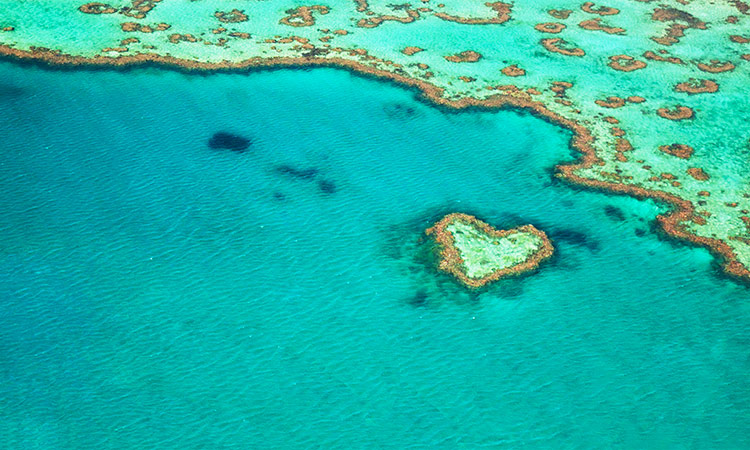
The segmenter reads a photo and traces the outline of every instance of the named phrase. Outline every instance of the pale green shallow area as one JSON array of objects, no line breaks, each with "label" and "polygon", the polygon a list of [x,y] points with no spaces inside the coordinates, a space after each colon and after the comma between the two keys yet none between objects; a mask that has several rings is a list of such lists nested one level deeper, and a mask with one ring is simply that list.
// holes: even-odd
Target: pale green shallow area
[{"label": "pale green shallow area", "polygon": [[463,260],[463,265],[466,275],[470,278],[482,278],[496,271],[512,267],[524,262],[542,247],[543,243],[541,238],[532,233],[520,231],[514,232],[501,238],[488,235],[474,225],[456,219],[445,228],[453,235],[454,245],[458,250]]},{"label": "pale green shallow area", "polygon": [[[502,92],[487,87],[513,84],[524,90],[533,87],[542,94],[506,93],[543,103],[548,109],[589,129],[596,139],[593,144],[604,165],[579,170],[576,174],[584,178],[626,184],[653,191],[662,191],[692,201],[703,220],[682,222],[684,229],[701,237],[720,239],[730,246],[743,266],[750,268],[750,231],[742,219],[750,208],[750,105],[747,94],[750,84],[749,44],[730,41],[731,34],[750,38],[750,18],[738,2],[697,0],[684,5],[676,1],[646,2],[631,0],[610,0],[601,4],[621,10],[620,14],[603,16],[582,11],[581,3],[567,0],[544,0],[514,3],[509,20],[503,24],[469,25],[439,19],[435,12],[470,18],[490,18],[497,15],[482,2],[446,0],[397,5],[388,0],[370,1],[360,12],[355,1],[324,2],[330,13],[313,12],[314,25],[294,28],[279,22],[291,8],[313,3],[288,0],[242,2],[211,0],[162,0],[141,20],[118,13],[101,15],[84,14],[77,10],[83,0],[0,0],[0,27],[14,27],[14,31],[0,32],[0,43],[23,51],[35,46],[57,49],[69,55],[117,57],[145,53],[167,55],[190,61],[238,63],[251,58],[302,57],[321,59],[344,58],[381,70],[424,81],[444,89],[443,97],[455,100],[467,97],[483,99]],[[691,78],[715,81],[719,86],[718,92],[693,95],[674,91],[674,86]],[[602,120],[608,116],[616,118],[634,150],[625,153],[627,161],[618,161],[611,124]],[[566,56],[543,49],[540,39],[561,38],[586,52],[584,57]],[[611,55],[626,54],[648,64],[644,69],[625,73],[608,67]],[[672,25],[688,26],[696,22],[705,23],[704,29],[684,28],[684,36],[670,46],[654,41]],[[657,116],[657,109],[687,105],[696,113],[692,120],[671,121]],[[611,110],[594,103],[610,96],[626,97],[636,95],[647,101]],[[688,161],[660,152],[658,147],[675,143],[690,145],[696,151]],[[119,24],[132,21],[142,25],[170,24],[172,28],[157,33],[123,32]],[[419,8],[419,17],[411,22],[385,21],[375,28],[358,27],[359,20],[388,16],[405,18]],[[221,23],[213,13],[239,8],[249,16],[245,23]],[[483,57],[476,63],[450,63],[444,57],[468,50],[479,52]],[[627,30],[618,34],[582,29],[580,22],[601,18],[601,24]],[[735,64],[733,72],[707,73],[696,66],[714,60]],[[558,34],[538,32],[533,25],[544,22],[559,22],[567,27]],[[666,21],[652,20],[653,11],[663,7],[676,8],[675,17]],[[527,71],[523,77],[506,77],[499,70],[513,63]],[[681,58],[681,64],[648,60],[642,55],[649,50],[665,57]],[[550,88],[555,80],[574,84],[561,99]],[[192,34],[198,41],[173,43],[167,38],[173,33]],[[690,168],[702,168],[711,178],[703,181],[693,179],[686,171]],[[556,19],[546,12],[551,9],[571,9],[568,19]],[[140,42],[128,44],[123,52],[101,50],[122,47],[121,40],[136,37]],[[407,46],[418,46],[424,50],[409,57],[400,51]],[[297,41],[277,42],[294,35],[310,41],[305,47]],[[131,6],[131,1],[113,0],[108,3],[117,8]],[[228,36],[233,32],[251,33],[250,40]],[[366,49],[370,55],[348,53],[350,49]],[[321,50],[311,56],[310,45]],[[333,30],[346,30],[346,34],[333,34]]]}]

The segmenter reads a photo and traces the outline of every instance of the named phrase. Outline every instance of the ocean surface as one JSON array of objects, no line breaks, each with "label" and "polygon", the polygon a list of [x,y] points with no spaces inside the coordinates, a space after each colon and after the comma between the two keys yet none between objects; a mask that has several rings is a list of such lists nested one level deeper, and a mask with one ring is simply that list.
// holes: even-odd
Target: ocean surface
[{"label": "ocean surface", "polygon": [[[520,111],[443,111],[420,100],[416,92],[335,69],[261,71],[248,74],[191,75],[153,68],[126,71],[56,71],[1,63],[0,78],[0,449],[482,448],[747,448],[750,444],[750,288],[722,276],[709,252],[660,237],[652,221],[664,208],[654,203],[578,189],[553,178],[554,164],[575,159],[567,131]],[[433,269],[422,238],[424,229],[449,212],[471,213],[500,228],[530,223],[549,233],[557,254],[532,275],[500,282],[474,293]],[[245,152],[211,148],[207,143],[216,132],[231,132],[253,142]]]}]

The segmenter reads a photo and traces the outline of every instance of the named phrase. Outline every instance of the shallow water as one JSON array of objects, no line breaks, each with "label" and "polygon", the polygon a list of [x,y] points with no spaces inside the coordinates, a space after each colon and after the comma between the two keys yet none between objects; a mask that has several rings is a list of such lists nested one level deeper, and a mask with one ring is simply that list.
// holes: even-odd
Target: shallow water
[{"label": "shallow water", "polygon": [[[568,146],[570,133],[527,114],[510,111],[448,113],[417,100],[412,91],[331,69],[200,76],[150,69],[115,72],[57,72],[0,63],[0,187],[0,415],[0,440],[6,448],[225,448],[591,447],[738,448],[748,446],[748,333],[750,289],[719,275],[709,253],[658,238],[651,223],[661,208],[652,203],[575,189],[552,178],[552,166],[575,157]],[[428,265],[420,233],[444,213],[469,212],[501,228],[531,223],[549,233],[557,255],[532,276],[504,281],[472,294]],[[209,148],[208,142],[217,131],[235,134],[253,142],[245,152]]]}]

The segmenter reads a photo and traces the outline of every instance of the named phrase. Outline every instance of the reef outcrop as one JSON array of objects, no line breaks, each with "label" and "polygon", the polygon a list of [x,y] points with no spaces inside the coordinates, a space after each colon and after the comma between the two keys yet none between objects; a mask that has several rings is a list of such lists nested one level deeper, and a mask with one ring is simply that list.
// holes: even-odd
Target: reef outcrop
[{"label": "reef outcrop", "polygon": [[559,33],[566,28],[566,25],[560,23],[554,22],[546,22],[535,25],[536,30],[541,32],[555,34]]},{"label": "reef outcrop", "polygon": [[689,107],[680,105],[677,105],[671,109],[666,107],[657,109],[657,114],[661,117],[667,119],[676,121],[679,120],[692,119],[695,114],[693,110]]},{"label": "reef outcrop", "polygon": [[459,63],[471,63],[479,61],[483,56],[479,53],[471,50],[467,50],[453,55],[446,56],[445,59],[450,62]]},{"label": "reef outcrop", "polygon": [[545,49],[551,52],[558,53],[566,56],[570,56],[581,57],[585,55],[585,51],[580,48],[570,46],[568,42],[560,38],[548,38],[540,40],[540,42]]},{"label": "reef outcrop", "polygon": [[602,16],[613,15],[619,14],[619,10],[615,8],[604,6],[595,7],[595,4],[592,2],[586,2],[581,5],[581,9],[585,12],[592,14],[597,14]]},{"label": "reef outcrop", "polygon": [[711,93],[718,92],[719,86],[715,81],[703,79],[699,80],[692,78],[686,82],[679,83],[675,87],[675,91],[682,92],[690,94]]},{"label": "reef outcrop", "polygon": [[324,15],[329,13],[329,9],[327,6],[319,5],[314,5],[310,6],[302,6],[285,11],[288,15],[280,20],[281,24],[297,27],[308,27],[315,24],[315,19],[313,13],[314,12]]},{"label": "reef outcrop", "polygon": [[526,225],[506,230],[498,230],[473,216],[461,213],[452,213],[444,217],[424,232],[439,245],[440,251],[438,268],[452,275],[469,288],[479,288],[491,282],[510,276],[516,276],[536,269],[541,262],[552,256],[554,249],[546,234],[532,225]]},{"label": "reef outcrop", "polygon": [[645,62],[637,60],[630,56],[626,55],[615,55],[610,57],[609,67],[619,71],[625,72],[629,72],[645,68],[647,65]]},{"label": "reef outcrop", "polygon": [[688,159],[693,155],[694,150],[691,146],[677,143],[674,143],[670,145],[665,145],[659,146],[659,150],[667,154],[683,159]]},{"label": "reef outcrop", "polygon": [[239,23],[248,21],[248,17],[243,10],[234,9],[228,12],[216,11],[214,15],[220,22],[225,23]]},{"label": "reef outcrop", "polygon": [[474,25],[501,24],[510,20],[510,15],[512,7],[512,4],[500,2],[496,2],[492,3],[488,2],[484,5],[490,8],[496,13],[496,17],[486,18],[471,18],[452,15],[441,12],[433,14],[437,17],[443,20],[455,22],[463,24]]},{"label": "reef outcrop", "polygon": [[502,73],[507,76],[514,77],[525,76],[526,72],[523,68],[519,68],[518,66],[514,64],[506,67],[502,69],[501,70]]},{"label": "reef outcrop", "polygon": [[627,31],[623,28],[610,26],[603,23],[601,18],[596,18],[592,19],[585,20],[579,23],[579,27],[587,30],[594,31],[602,31],[609,34],[623,34]]}]

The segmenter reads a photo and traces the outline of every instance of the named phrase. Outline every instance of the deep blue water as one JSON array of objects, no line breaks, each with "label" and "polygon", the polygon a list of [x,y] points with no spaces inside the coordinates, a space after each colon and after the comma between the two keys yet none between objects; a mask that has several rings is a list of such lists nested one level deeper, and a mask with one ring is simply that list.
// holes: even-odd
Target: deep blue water
[{"label": "deep blue water", "polygon": [[[0,64],[0,448],[180,448],[741,448],[750,445],[749,289],[719,275],[708,252],[661,239],[651,227],[658,205],[573,188],[552,178],[553,164],[572,159],[568,132],[529,115],[511,111],[449,113],[417,100],[413,91],[329,69],[201,76],[149,69],[118,72],[58,72]],[[425,261],[421,232],[445,212],[471,212],[499,227],[531,223],[549,232],[558,254],[532,276],[508,280],[472,295]],[[217,132],[235,133],[253,141],[245,153],[209,148],[208,141]]]}]

